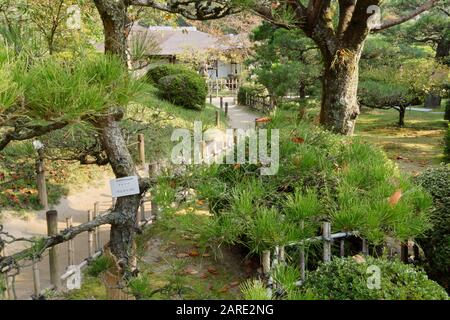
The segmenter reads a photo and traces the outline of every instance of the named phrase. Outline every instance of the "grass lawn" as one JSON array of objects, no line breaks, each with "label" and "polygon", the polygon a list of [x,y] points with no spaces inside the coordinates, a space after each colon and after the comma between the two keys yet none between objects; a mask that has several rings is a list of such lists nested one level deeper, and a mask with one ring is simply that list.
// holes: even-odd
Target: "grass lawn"
[{"label": "grass lawn", "polygon": [[390,159],[394,160],[402,170],[413,174],[417,174],[430,166],[437,166],[443,159],[443,139],[447,121],[443,120],[443,115],[429,112],[407,111],[405,118],[405,125],[402,129],[397,126],[398,118],[398,112],[395,110],[386,110],[363,108],[357,122],[355,134],[364,138],[382,147],[387,153]]}]

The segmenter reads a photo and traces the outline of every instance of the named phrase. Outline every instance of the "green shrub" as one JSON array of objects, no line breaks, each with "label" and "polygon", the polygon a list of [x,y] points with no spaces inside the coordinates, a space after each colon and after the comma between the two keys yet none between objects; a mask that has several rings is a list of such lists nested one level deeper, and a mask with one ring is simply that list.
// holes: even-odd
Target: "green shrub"
[{"label": "green shrub", "polygon": [[430,277],[438,282],[448,290],[450,289],[450,276],[449,272],[450,268],[450,168],[447,166],[440,166],[442,167],[426,170],[423,174],[417,178],[418,183],[422,185],[433,196],[434,209],[431,217],[434,227],[423,237],[417,240],[425,253],[426,259],[424,266]]},{"label": "green shrub", "polygon": [[[213,216],[206,227],[200,225],[197,231],[203,244],[219,248],[223,244],[231,245],[240,244],[248,248],[250,252],[257,254],[266,249],[318,235],[322,220],[331,221],[333,232],[358,230],[372,244],[381,244],[388,237],[405,240],[422,235],[429,227],[429,209],[432,205],[432,198],[408,179],[400,175],[397,169],[382,150],[359,139],[338,136],[303,121],[292,121],[292,112],[278,109],[272,116],[267,128],[280,128],[279,169],[275,176],[261,176],[262,164],[214,165],[192,171],[177,187],[195,188],[198,197],[207,203]],[[401,188],[404,195],[396,205],[390,205],[388,199]]]},{"label": "green shrub", "polygon": [[248,280],[241,284],[240,289],[245,300],[265,300],[269,299],[269,295],[268,290],[264,285],[262,281],[254,279],[248,279]]},{"label": "green shrub", "polygon": [[[410,265],[404,264],[398,261],[390,261],[383,259],[378,259],[370,257],[366,257],[366,261],[361,263],[356,262],[351,256],[347,258],[337,258],[326,264],[321,264],[317,270],[309,273],[305,282],[301,289],[303,291],[312,293],[316,299],[333,300],[448,300],[448,296],[444,289],[436,283],[428,278],[424,272]],[[378,290],[376,287],[369,289],[368,283],[370,283],[374,273],[368,268],[374,266],[380,269],[380,286]]]},{"label": "green shrub", "polygon": [[160,91],[161,97],[177,105],[190,109],[195,109],[200,110],[204,108],[207,94],[207,89],[205,81],[199,74],[182,73],[180,74],[166,76],[160,79],[157,86]]},{"label": "green shrub", "polygon": [[446,107],[445,112],[444,119],[450,121],[450,99],[448,99],[446,103]]},{"label": "green shrub", "polygon": [[247,83],[240,86],[238,94],[238,104],[242,105],[246,105],[246,95],[251,96],[265,96],[268,94],[267,89],[263,86],[264,85]]},{"label": "green shrub", "polygon": [[163,65],[158,65],[153,67],[148,70],[147,75],[148,80],[152,83],[156,85],[158,84],[159,80],[160,80],[164,77],[173,75],[182,74],[189,74],[193,76],[198,75],[195,71],[188,68],[182,65],[174,64],[161,64]]},{"label": "green shrub", "polygon": [[279,108],[285,110],[299,110],[301,105],[300,104],[298,101],[287,101],[280,104]]},{"label": "green shrub", "polygon": [[445,157],[444,155],[444,160],[446,163],[450,163],[450,124],[449,122],[448,127],[446,134],[444,138],[445,147],[444,151]]},{"label": "green shrub", "polygon": [[93,277],[98,277],[98,276],[112,267],[114,263],[112,259],[109,257],[103,255],[92,261],[89,266],[87,270],[87,274]]}]

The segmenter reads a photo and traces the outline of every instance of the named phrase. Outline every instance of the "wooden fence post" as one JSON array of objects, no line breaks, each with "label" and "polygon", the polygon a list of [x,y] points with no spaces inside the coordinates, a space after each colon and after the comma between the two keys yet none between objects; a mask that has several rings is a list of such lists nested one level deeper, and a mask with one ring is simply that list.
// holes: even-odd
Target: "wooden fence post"
[{"label": "wooden fence post", "polygon": [[[73,238],[67,241],[68,245],[68,266],[75,265],[74,245],[74,243]],[[73,221],[72,217],[67,217],[66,220],[66,227],[67,229],[72,227],[73,223]]]},{"label": "wooden fence post", "polygon": [[220,113],[217,109],[215,113],[215,119],[216,127],[220,127]]},{"label": "wooden fence post", "polygon": [[33,276],[33,286],[34,290],[33,299],[39,299],[41,290],[40,281],[40,275],[38,266],[38,262],[35,260],[33,260],[32,270]]},{"label": "wooden fence post", "polygon": [[366,256],[369,254],[368,244],[366,239],[362,239],[362,254]]},{"label": "wooden fence post", "polygon": [[[88,231],[88,257],[91,258],[94,254],[94,249],[93,245],[94,237],[94,232],[92,229]],[[93,214],[91,210],[88,210],[88,222],[91,222],[93,219]]]},{"label": "wooden fence post", "polygon": [[225,115],[228,115],[228,102],[225,102]]},{"label": "wooden fence post", "polygon": [[[54,289],[59,289],[61,285],[59,270],[57,251],[56,245],[49,249],[49,258],[50,280],[51,284],[56,288]],[[56,235],[58,232],[58,225],[57,210],[51,210],[46,212],[47,228],[47,232],[49,236]]]},{"label": "wooden fence post", "polygon": [[283,246],[281,246],[279,250],[279,262],[284,264],[285,260],[285,247]]},{"label": "wooden fence post", "polygon": [[38,194],[40,204],[44,207],[45,210],[48,210],[48,198],[46,185],[46,181],[45,166],[43,154],[43,149],[39,149],[38,152],[38,158],[36,161],[36,174]]},{"label": "wooden fence post", "polygon": [[270,250],[264,250],[262,254],[262,264],[263,274],[267,276],[268,275],[269,275],[271,267],[271,262],[270,258],[271,258]]},{"label": "wooden fence post", "polygon": [[140,134],[138,135],[139,151],[139,160],[143,168],[144,166],[145,168],[145,141],[144,134]]},{"label": "wooden fence post", "polygon": [[331,261],[331,226],[330,222],[324,222],[323,225],[323,239],[324,243],[323,248],[323,261],[326,263]]},{"label": "wooden fence post", "polygon": [[[159,208],[158,210],[158,205],[154,199],[153,194],[151,194],[151,213],[152,217],[150,218],[156,218],[158,214]],[[149,173],[150,177],[152,176],[156,176],[158,172],[158,165],[157,163],[153,163],[149,165]]]},{"label": "wooden fence post", "polygon": [[340,241],[340,257],[344,257],[345,255],[345,241],[346,240],[342,239]]},{"label": "wooden fence post", "polygon": [[219,79],[216,79],[216,98],[219,97]]},{"label": "wooden fence post", "polygon": [[140,214],[137,220],[137,224],[138,226],[140,222],[142,222],[146,221],[145,212],[145,200],[146,199],[142,198],[139,210],[140,210]]},{"label": "wooden fence post", "polygon": [[223,102],[223,97],[220,97],[220,109],[223,110],[223,104],[224,100]]},{"label": "wooden fence post", "polygon": [[212,101],[213,97],[212,99],[212,95],[211,93],[209,97],[210,103],[210,104],[214,103]]},{"label": "wooden fence post", "polygon": [[208,157],[207,150],[207,146],[206,141],[202,140],[204,141],[201,141],[201,153],[203,162],[205,163],[205,161],[206,161]]},{"label": "wooden fence post", "polygon": [[[300,266],[301,278],[302,284],[305,280],[305,272],[306,268],[305,257],[305,247],[303,243],[300,247]],[[301,221],[301,225],[302,233],[303,234],[304,225],[304,221]]]},{"label": "wooden fence post", "polygon": [[[101,250],[100,227],[96,227],[95,230],[95,235],[96,251],[97,251]],[[99,211],[100,204],[99,202],[95,202],[94,205],[94,219],[96,219],[100,214],[100,209]]]},{"label": "wooden fence post", "polygon": [[7,299],[10,300],[16,300],[16,297],[15,292],[13,286],[13,277],[6,274],[6,285]]}]

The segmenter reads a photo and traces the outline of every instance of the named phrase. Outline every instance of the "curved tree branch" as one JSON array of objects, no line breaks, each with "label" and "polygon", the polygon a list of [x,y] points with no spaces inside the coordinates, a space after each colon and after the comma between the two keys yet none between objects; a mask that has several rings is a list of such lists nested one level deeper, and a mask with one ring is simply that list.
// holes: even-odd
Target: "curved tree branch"
[{"label": "curved tree branch", "polygon": [[411,12],[403,16],[396,19],[391,20],[384,22],[379,28],[372,30],[375,32],[387,29],[397,25],[401,24],[414,18],[420,14],[424,12],[429,10],[438,4],[441,0],[429,0],[422,5]]},{"label": "curved tree branch", "polygon": [[0,139],[0,151],[4,149],[10,142],[15,140],[17,141],[21,141],[37,137],[58,129],[61,129],[68,125],[68,121],[58,121],[60,122],[55,122],[45,126],[36,125],[32,125],[20,127],[20,126],[15,127],[15,129],[4,134],[2,136]]}]

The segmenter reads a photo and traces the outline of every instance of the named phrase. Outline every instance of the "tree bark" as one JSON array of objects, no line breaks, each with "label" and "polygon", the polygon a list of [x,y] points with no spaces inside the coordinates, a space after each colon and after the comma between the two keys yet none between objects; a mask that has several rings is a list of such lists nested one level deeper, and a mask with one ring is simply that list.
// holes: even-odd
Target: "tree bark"
[{"label": "tree bark", "polygon": [[[108,115],[102,116],[98,116],[92,121],[99,133],[101,138],[103,149],[105,150],[114,173],[117,178],[138,175],[134,163],[122,134],[119,122],[122,119],[123,113],[119,108],[110,110]],[[133,251],[134,232],[136,220],[136,214],[139,208],[141,195],[134,195],[118,198],[114,210],[119,213],[111,224],[110,239],[110,246],[112,254],[117,258],[122,270],[125,270],[131,266]],[[94,0],[95,4],[103,22],[105,41],[105,54],[111,54],[119,56],[124,61],[124,68],[127,68],[127,37],[131,26],[127,13],[127,6],[124,0],[113,1],[103,0]]]},{"label": "tree bark", "polygon": [[[141,194],[117,198],[114,210],[119,213],[111,223],[110,240],[110,245],[111,251],[118,260],[119,265],[125,269],[131,263],[132,249],[136,220],[136,214],[139,208],[141,196]],[[96,117],[94,123],[100,135],[103,148],[108,156],[111,166],[116,177],[118,178],[138,175],[132,158],[129,152],[125,141],[122,135],[119,123],[121,113],[118,110],[115,115],[109,115],[102,117]]]},{"label": "tree bark", "polygon": [[450,58],[449,60],[450,52],[450,36],[444,35],[442,39],[438,42],[436,49],[436,57],[435,55],[436,60],[437,60],[450,66]]},{"label": "tree bark", "polygon": [[404,127],[405,123],[405,118],[406,110],[406,106],[400,106],[398,110],[399,112],[399,121],[398,123],[399,127]]},{"label": "tree bark", "polygon": [[359,72],[359,62],[361,55],[362,47],[355,50],[338,50],[336,54],[325,59],[325,68],[322,83],[322,101],[320,117],[320,123],[331,131],[345,135],[353,135],[357,117],[360,112],[357,96]]},{"label": "tree bark", "polygon": [[127,39],[131,26],[131,21],[128,16],[127,11],[127,5],[124,0],[118,0],[114,1],[106,0],[93,0],[99,13],[104,27],[104,37],[105,53],[108,53],[118,55],[126,64],[127,60]]}]

